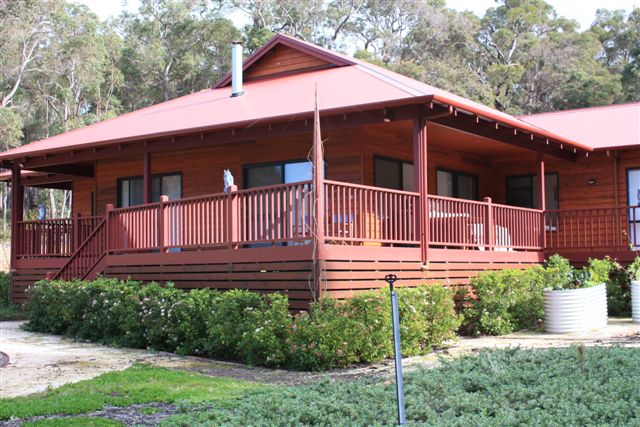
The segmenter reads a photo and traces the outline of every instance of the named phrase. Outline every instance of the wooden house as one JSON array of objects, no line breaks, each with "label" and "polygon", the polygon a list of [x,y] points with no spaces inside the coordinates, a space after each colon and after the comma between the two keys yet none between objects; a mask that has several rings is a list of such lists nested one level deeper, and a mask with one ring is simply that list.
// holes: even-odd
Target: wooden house
[{"label": "wooden house", "polygon": [[[640,157],[630,148],[596,146],[544,115],[517,118],[390,71],[283,35],[276,36],[215,87],[0,153],[0,166],[12,169],[12,297],[15,302],[25,301],[25,288],[43,277],[73,278],[114,277],[174,282],[179,288],[244,288],[262,292],[279,291],[288,294],[292,308],[305,309],[309,302],[325,296],[344,298],[358,291],[380,287],[387,272],[397,273],[400,287],[429,282],[464,284],[479,271],[539,264],[548,253],[560,252],[577,258],[604,253],[631,258],[635,235],[636,196],[627,200],[629,185],[637,185],[635,173],[625,185],[626,172],[640,166]],[[65,188],[73,191],[73,217],[25,222],[22,191],[25,186]],[[223,171],[228,169],[236,183],[225,192]],[[606,125],[594,119],[590,126]],[[612,135],[610,123],[603,135]]]}]

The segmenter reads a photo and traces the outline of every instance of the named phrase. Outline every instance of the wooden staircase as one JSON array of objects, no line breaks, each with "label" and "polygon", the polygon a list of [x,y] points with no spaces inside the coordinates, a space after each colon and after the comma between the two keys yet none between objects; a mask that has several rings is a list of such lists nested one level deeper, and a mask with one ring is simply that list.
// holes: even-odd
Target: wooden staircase
[{"label": "wooden staircase", "polygon": [[94,279],[99,272],[97,268],[100,263],[105,256],[107,251],[108,236],[106,222],[106,217],[96,226],[94,230],[53,277],[53,280],[59,279],[63,280],[84,279]]}]

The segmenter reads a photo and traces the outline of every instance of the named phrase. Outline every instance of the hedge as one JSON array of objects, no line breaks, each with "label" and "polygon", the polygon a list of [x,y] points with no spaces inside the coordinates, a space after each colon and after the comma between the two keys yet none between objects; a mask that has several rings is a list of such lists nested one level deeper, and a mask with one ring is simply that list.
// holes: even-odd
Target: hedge
[{"label": "hedge", "polygon": [[580,270],[574,269],[566,258],[554,254],[541,266],[532,267],[522,270],[507,270],[484,272],[471,280],[471,286],[475,293],[466,295],[463,311],[464,317],[463,331],[473,335],[485,334],[496,335],[508,334],[516,330],[534,328],[541,324],[543,316],[543,290],[548,288],[555,289],[568,289],[606,283],[609,315],[616,316],[628,316],[630,312],[630,302],[629,279],[640,267],[640,259],[632,264],[627,271],[617,262],[607,257],[600,259],[589,259],[587,266]]},{"label": "hedge", "polygon": [[[92,282],[72,281],[43,281],[28,289],[30,299],[26,306],[29,320],[25,327],[32,331],[62,334],[85,340],[120,346],[144,348],[239,361],[254,365],[292,368],[302,370],[321,370],[361,363],[377,362],[391,356],[393,352],[390,315],[390,299],[387,292],[379,291],[363,293],[345,301],[325,299],[311,305],[309,311],[294,315],[289,312],[287,296],[279,294],[260,294],[243,290],[220,291],[209,289],[186,291],[156,284],[100,278]],[[402,342],[404,355],[411,356],[425,353],[454,337],[462,319],[455,313],[452,291],[439,285],[426,285],[420,287],[399,289]]]}]

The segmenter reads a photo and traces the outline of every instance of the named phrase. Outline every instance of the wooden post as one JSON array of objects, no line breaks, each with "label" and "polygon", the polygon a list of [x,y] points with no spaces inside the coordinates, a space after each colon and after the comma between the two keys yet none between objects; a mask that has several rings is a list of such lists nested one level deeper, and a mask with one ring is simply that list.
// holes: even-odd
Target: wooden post
[{"label": "wooden post", "polygon": [[151,197],[152,193],[151,188],[151,180],[152,182],[151,173],[151,155],[149,152],[145,152],[143,156],[143,199],[145,204],[151,203]]},{"label": "wooden post", "polygon": [[235,184],[228,187],[227,198],[227,208],[228,212],[227,225],[227,236],[229,249],[234,249],[238,247],[237,243],[239,239],[239,229],[240,223],[238,219],[238,199],[237,192],[238,188]]},{"label": "wooden post", "polygon": [[538,179],[538,209],[542,211],[540,239],[541,237],[540,244],[543,250],[545,249],[546,245],[546,193],[545,164],[544,159],[541,154],[538,159],[539,166],[537,179]]},{"label": "wooden post", "polygon": [[11,269],[14,270],[16,265],[17,257],[21,245],[20,244],[21,239],[20,230],[18,223],[23,221],[24,193],[24,189],[21,180],[21,171],[18,165],[14,165],[12,171],[12,178],[11,182],[12,188],[11,235]]},{"label": "wooden post", "polygon": [[111,249],[113,240],[112,233],[113,224],[111,224],[110,215],[111,211],[115,208],[113,204],[107,204],[105,210],[105,218],[106,224],[105,222],[106,236],[106,250],[107,252]]},{"label": "wooden post", "polygon": [[428,189],[428,167],[427,144],[427,128],[422,112],[417,112],[413,122],[413,147],[414,169],[414,181],[419,194],[418,205],[416,212],[417,221],[416,228],[419,234],[421,253],[421,260],[422,264],[427,264],[428,258],[429,236],[429,212]]},{"label": "wooden post", "polygon": [[160,195],[160,204],[158,208],[157,229],[158,229],[157,244],[160,248],[160,252],[167,252],[167,247],[168,225],[169,227],[168,218],[168,214],[166,204],[169,200],[168,195]]},{"label": "wooden post", "polygon": [[312,167],[313,171],[312,184],[314,198],[313,203],[314,207],[313,214],[315,218],[311,221],[315,232],[314,238],[315,253],[314,278],[316,293],[315,299],[322,298],[322,271],[324,267],[324,241],[325,237],[324,222],[324,179],[325,175],[323,146],[321,134],[317,87],[316,88],[315,97],[314,120],[313,146]]},{"label": "wooden post", "polygon": [[80,240],[80,212],[77,212],[76,214],[72,216],[72,224],[73,242],[73,246],[71,252],[72,253],[74,253],[82,242]]},{"label": "wooden post", "polygon": [[615,236],[614,244],[620,248],[624,247],[622,240],[621,220],[621,212],[619,204],[618,171],[618,154],[617,150],[612,152],[613,164],[614,188],[614,196]]},{"label": "wooden post", "polygon": [[487,209],[485,229],[485,240],[489,250],[494,250],[495,244],[495,225],[494,221],[492,201],[491,197],[486,197],[482,200],[487,204]]}]

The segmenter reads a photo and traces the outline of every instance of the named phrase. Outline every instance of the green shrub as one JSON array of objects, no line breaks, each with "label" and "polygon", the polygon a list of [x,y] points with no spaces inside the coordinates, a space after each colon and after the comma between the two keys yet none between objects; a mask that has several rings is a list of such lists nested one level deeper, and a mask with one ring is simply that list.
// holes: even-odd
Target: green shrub
[{"label": "green shrub", "polygon": [[10,300],[10,290],[11,292],[10,283],[10,275],[5,272],[0,272],[0,307],[7,307],[11,305]]},{"label": "green shrub", "polygon": [[605,283],[607,288],[607,302],[608,314],[611,316],[630,316],[631,310],[630,278],[635,276],[636,271],[640,265],[640,261],[631,263],[627,271],[616,261],[606,256],[604,259],[589,259],[587,269],[591,272],[593,281],[595,284]]},{"label": "green shrub", "polygon": [[[543,302],[542,291],[546,286],[549,280],[546,270],[537,266],[522,270],[506,270],[485,272],[472,279],[471,284],[475,292],[475,297],[466,297],[464,312],[464,331],[476,335],[481,334],[502,335],[517,330],[533,327],[543,318]],[[554,268],[550,276],[557,276],[561,270]]]},{"label": "green shrub", "polygon": [[544,263],[546,287],[559,290],[568,288],[572,279],[571,275],[574,270],[569,261],[569,260],[557,254],[554,254]]},{"label": "green shrub", "polygon": [[[146,348],[242,361],[254,365],[293,367],[299,369],[317,370],[381,360],[393,354],[390,313],[390,298],[387,291],[366,292],[345,301],[326,299],[311,305],[310,310],[294,316],[288,310],[288,298],[280,294],[263,295],[245,290],[220,291],[205,289],[188,292],[157,284],[99,278],[92,282],[43,281],[29,289],[30,300],[27,306],[29,321],[26,326],[29,330],[68,335],[85,340],[123,346]],[[448,289],[435,285],[399,290],[402,342],[404,355],[422,354],[453,337],[460,323],[460,317],[455,313],[452,292]]]}]

